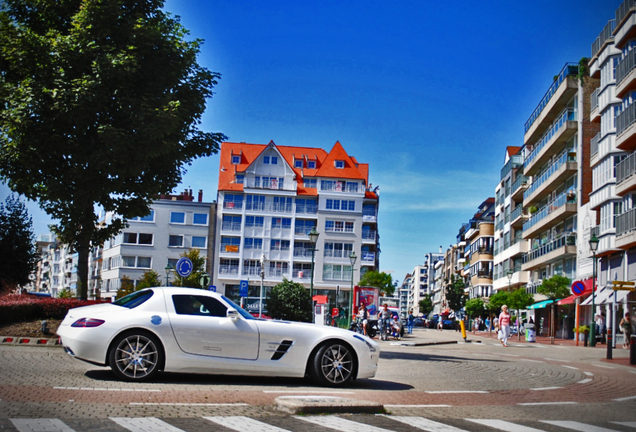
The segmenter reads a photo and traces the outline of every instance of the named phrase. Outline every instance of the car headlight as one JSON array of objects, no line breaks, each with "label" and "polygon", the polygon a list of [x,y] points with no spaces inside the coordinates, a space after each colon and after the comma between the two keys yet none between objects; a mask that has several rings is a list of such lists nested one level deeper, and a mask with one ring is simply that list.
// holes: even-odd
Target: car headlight
[{"label": "car headlight", "polygon": [[365,343],[371,352],[375,352],[376,350],[376,348],[364,338],[358,335],[354,335],[353,337]]}]

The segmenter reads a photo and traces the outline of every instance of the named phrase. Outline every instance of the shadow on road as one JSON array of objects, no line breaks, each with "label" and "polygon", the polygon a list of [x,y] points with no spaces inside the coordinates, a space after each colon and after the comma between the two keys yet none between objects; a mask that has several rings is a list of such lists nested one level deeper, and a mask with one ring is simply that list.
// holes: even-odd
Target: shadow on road
[{"label": "shadow on road", "polygon": [[[435,362],[455,362],[455,363],[476,361],[483,362],[483,358],[466,357],[460,356],[439,355],[435,355],[420,353],[388,351],[382,351],[380,354],[380,358],[384,360],[395,360],[393,359],[402,360],[422,361]],[[488,359],[488,362],[500,362],[504,360]]]}]

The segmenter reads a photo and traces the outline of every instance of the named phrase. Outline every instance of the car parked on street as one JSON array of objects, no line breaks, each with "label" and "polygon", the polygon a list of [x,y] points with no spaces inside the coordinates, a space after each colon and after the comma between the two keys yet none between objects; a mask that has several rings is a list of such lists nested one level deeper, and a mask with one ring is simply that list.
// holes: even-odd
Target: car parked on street
[{"label": "car parked on street", "polygon": [[[437,329],[440,317],[440,315],[436,314],[435,314],[429,319],[428,324],[428,328],[431,329]],[[445,319],[443,315],[441,316],[442,322],[442,328],[445,329],[453,329],[454,327],[454,321],[449,319],[446,317]]]},{"label": "car parked on street", "polygon": [[120,380],[139,381],[151,379],[160,371],[235,375],[301,377],[309,376],[319,383],[328,386],[342,386],[357,378],[370,378],[375,375],[380,354],[379,345],[368,337],[334,327],[304,323],[256,319],[225,296],[209,291],[188,288],[158,287],[137,291],[114,302],[70,309],[57,331],[66,352],[76,358],[95,364],[109,366]]}]

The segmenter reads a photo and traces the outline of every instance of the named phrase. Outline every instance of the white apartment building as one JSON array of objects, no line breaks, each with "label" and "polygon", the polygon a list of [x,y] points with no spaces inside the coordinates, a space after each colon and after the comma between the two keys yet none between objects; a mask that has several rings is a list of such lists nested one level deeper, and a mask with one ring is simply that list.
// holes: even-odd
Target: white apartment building
[{"label": "white apartment building", "polygon": [[36,242],[41,255],[33,277],[32,286],[31,290],[51,294],[51,296],[56,297],[60,291],[67,289],[75,296],[77,285],[77,274],[78,254],[72,251],[65,245],[59,243],[56,237],[52,234],[41,234]]},{"label": "white apartment building", "polygon": [[444,272],[444,255],[440,248],[440,252],[436,253],[427,253],[424,258],[424,262],[423,269],[426,271],[425,282],[422,286],[431,297],[434,307],[433,312],[438,314],[446,308],[445,283],[443,278]]},{"label": "white apartment building", "polygon": [[[379,238],[377,224],[379,193],[369,182],[369,167],[348,154],[338,141],[329,152],[318,148],[278,146],[272,141],[268,145],[224,142],[221,147],[220,160],[216,244],[214,259],[214,282],[220,292],[235,300],[239,299],[240,281],[247,281],[248,287],[247,309],[258,309],[262,282],[266,299],[267,291],[285,278],[311,287],[312,251],[314,263],[313,282],[314,294],[326,296],[330,307],[338,306],[347,310],[351,285],[356,284],[364,272],[379,269]],[[314,252],[308,234],[314,227],[319,234]],[[261,263],[264,263],[264,275],[261,281]],[[356,259],[352,266],[352,255]]]}]

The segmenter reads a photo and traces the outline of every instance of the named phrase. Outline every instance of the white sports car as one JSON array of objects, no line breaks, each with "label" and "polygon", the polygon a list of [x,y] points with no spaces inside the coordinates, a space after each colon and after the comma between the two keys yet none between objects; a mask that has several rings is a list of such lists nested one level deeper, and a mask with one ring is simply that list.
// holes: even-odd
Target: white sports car
[{"label": "white sports car", "polygon": [[372,378],[376,373],[380,350],[378,344],[369,338],[344,329],[306,323],[263,320],[256,319],[224,296],[213,292],[188,288],[163,287],[140,290],[113,302],[70,309],[57,332],[67,353],[81,360],[100,365],[108,365],[119,378],[131,381],[149,380],[159,371],[260,376],[311,377],[322,385],[341,386],[356,378]]}]

